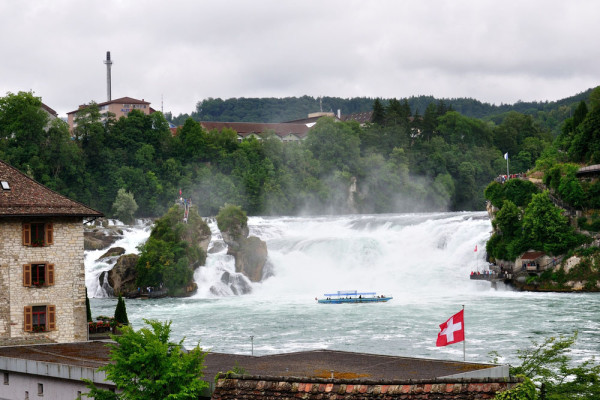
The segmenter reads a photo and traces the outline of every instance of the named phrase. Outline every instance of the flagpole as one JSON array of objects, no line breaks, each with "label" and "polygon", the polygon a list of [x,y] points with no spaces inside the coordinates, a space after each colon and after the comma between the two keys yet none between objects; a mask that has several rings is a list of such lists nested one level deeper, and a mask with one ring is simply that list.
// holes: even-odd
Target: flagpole
[{"label": "flagpole", "polygon": [[463,303],[462,307],[463,311],[463,329],[464,333],[463,346],[463,361],[466,361],[466,330],[464,322],[464,309],[465,307]]},{"label": "flagpole", "polygon": [[507,169],[507,181],[509,178],[509,166],[508,153],[506,153]]}]

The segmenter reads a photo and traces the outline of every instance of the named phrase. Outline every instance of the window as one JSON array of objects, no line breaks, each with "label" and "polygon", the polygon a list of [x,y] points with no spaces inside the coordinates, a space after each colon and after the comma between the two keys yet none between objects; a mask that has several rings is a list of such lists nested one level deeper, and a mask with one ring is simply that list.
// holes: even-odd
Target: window
[{"label": "window", "polygon": [[7,372],[5,372],[3,373],[4,377],[4,385],[9,385],[9,373]]},{"label": "window", "polygon": [[10,186],[8,182],[6,181],[0,181],[2,189],[5,190],[10,190]]},{"label": "window", "polygon": [[54,285],[55,281],[55,277],[54,264],[50,264],[45,262],[36,262],[29,264],[23,264],[23,286],[30,287],[34,286],[35,287],[50,286]]},{"label": "window", "polygon": [[24,311],[24,330],[27,332],[43,332],[55,330],[56,326],[55,316],[56,312],[54,305],[42,305],[40,306],[25,306]]},{"label": "window", "polygon": [[53,223],[34,222],[36,223],[24,223],[22,226],[22,235],[23,245],[27,246],[38,247],[52,245],[53,243]]},{"label": "window", "polygon": [[38,383],[38,396],[43,396],[43,385],[42,383]]}]

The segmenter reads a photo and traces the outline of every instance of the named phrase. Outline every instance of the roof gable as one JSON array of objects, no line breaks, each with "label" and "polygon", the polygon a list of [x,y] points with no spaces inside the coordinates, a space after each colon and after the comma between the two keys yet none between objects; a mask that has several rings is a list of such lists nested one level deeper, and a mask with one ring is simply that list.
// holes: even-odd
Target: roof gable
[{"label": "roof gable", "polygon": [[[8,164],[0,160],[0,181],[8,183],[0,187],[0,218],[4,217],[25,216],[66,216],[89,217],[101,217],[103,214],[78,202],[70,199],[42,185]],[[7,190],[4,186],[8,186]]]}]

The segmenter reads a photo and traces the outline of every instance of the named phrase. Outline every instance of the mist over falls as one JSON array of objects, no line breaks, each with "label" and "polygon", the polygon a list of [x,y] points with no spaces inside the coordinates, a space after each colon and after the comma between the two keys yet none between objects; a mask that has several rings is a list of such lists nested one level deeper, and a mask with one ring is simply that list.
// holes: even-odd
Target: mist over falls
[{"label": "mist over falls", "polygon": [[[460,284],[471,270],[484,265],[483,252],[491,227],[487,214],[479,212],[449,213],[362,215],[301,217],[249,217],[250,233],[266,241],[269,255],[262,282],[254,283],[235,270],[233,257],[227,254],[227,248],[214,221],[208,221],[213,233],[205,266],[197,268],[194,277],[199,289],[193,298],[214,298],[247,294],[258,296],[313,297],[330,291],[351,289],[375,291],[385,294],[394,295],[397,299],[427,296],[434,291],[438,294],[465,289]],[[105,251],[86,251],[86,283],[90,297],[106,297],[111,295],[110,287],[99,283],[100,274],[112,268],[116,259],[97,260]],[[124,247],[127,253],[138,253],[137,246],[146,240],[150,232],[150,225],[124,226],[124,237],[113,245]],[[481,251],[473,252],[476,244]]]}]

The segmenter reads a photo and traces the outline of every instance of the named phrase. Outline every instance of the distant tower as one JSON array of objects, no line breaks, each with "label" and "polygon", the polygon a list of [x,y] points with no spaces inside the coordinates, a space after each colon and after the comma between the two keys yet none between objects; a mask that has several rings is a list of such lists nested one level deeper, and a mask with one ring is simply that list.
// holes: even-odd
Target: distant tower
[{"label": "distant tower", "polygon": [[107,101],[111,102],[111,69],[112,63],[110,55],[110,51],[107,51],[106,55],[106,59],[103,64],[106,64],[107,68]]}]

